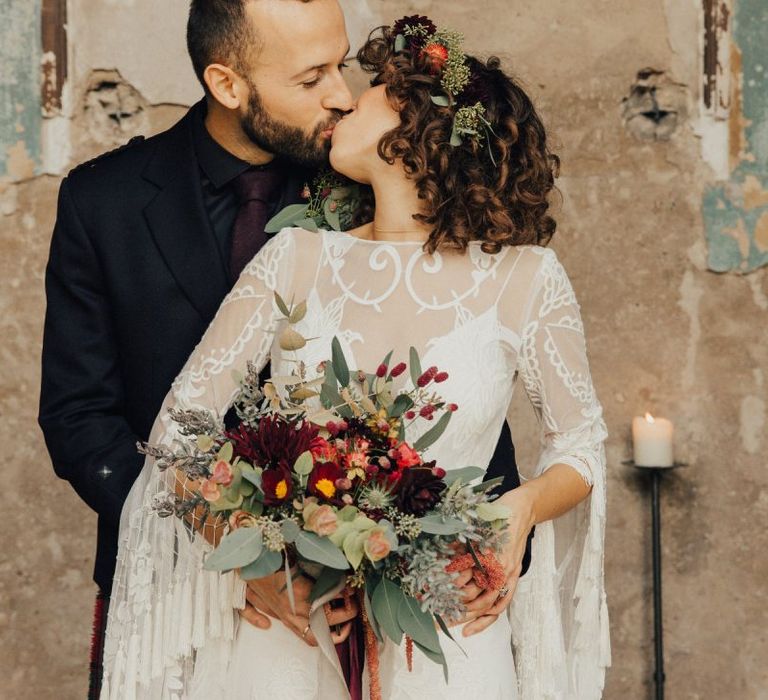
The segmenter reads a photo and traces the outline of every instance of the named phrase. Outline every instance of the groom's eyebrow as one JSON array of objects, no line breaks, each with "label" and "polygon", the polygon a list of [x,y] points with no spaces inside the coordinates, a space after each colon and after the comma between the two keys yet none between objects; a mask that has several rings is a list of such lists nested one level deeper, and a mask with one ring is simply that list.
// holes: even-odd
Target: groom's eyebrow
[{"label": "groom's eyebrow", "polygon": [[[298,73],[293,76],[290,80],[295,80],[306,74],[316,70],[320,70],[331,64],[319,64],[307,68]],[[350,54],[351,48],[348,44],[344,54],[344,57],[341,62],[346,62],[347,60],[351,60],[352,56]]]}]

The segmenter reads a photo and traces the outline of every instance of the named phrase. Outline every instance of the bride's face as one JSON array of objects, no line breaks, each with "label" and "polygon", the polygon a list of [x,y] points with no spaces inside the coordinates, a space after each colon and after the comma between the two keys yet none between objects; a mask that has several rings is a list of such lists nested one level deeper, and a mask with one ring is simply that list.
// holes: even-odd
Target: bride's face
[{"label": "bride's face", "polygon": [[377,151],[379,142],[384,134],[400,125],[400,116],[387,99],[384,85],[378,85],[367,90],[360,96],[353,110],[341,119],[333,131],[330,159],[331,164],[334,169],[352,179],[369,185],[376,173],[392,167],[380,158]]}]

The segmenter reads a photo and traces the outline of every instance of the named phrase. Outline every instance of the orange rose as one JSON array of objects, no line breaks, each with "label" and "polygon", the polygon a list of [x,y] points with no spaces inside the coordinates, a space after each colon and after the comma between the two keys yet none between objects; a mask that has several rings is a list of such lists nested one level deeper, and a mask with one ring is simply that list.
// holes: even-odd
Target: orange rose
[{"label": "orange rose", "polygon": [[337,515],[333,508],[326,504],[313,509],[310,514],[305,523],[305,529],[313,532],[322,537],[328,536],[334,533],[338,527],[338,520]]},{"label": "orange rose", "polygon": [[218,484],[217,484],[211,480],[206,479],[201,482],[201,487],[200,492],[204,499],[209,502],[214,502],[220,499],[221,493]]},{"label": "orange rose", "polygon": [[369,531],[369,535],[364,542],[364,550],[366,555],[371,562],[377,562],[386,557],[391,551],[392,545],[388,536],[384,529],[379,527],[374,527]]},{"label": "orange rose", "polygon": [[214,466],[213,473],[211,479],[211,481],[224,486],[229,486],[232,482],[234,476],[231,465],[226,460],[218,460]]},{"label": "orange rose", "polygon": [[254,515],[242,510],[236,510],[229,516],[229,524],[232,530],[235,530],[242,527],[255,527],[257,523]]}]

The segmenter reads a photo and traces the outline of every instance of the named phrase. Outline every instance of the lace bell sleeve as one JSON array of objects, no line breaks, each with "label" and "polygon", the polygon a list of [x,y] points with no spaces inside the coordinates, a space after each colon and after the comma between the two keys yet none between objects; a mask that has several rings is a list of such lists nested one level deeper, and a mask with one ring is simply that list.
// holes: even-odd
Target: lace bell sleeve
[{"label": "lace bell sleeve", "polygon": [[604,577],[604,544],[606,513],[606,460],[604,447],[607,431],[590,373],[583,324],[578,303],[566,272],[552,249],[537,249],[542,261],[533,277],[529,301],[524,313],[516,368],[541,426],[541,450],[534,478],[556,464],[565,464],[576,470],[592,489],[587,499],[562,516],[537,525],[532,545],[532,564],[527,576],[520,582],[510,612],[522,700],[556,697],[598,700],[602,695],[606,669],[611,663],[610,639]]},{"label": "lace bell sleeve", "polygon": [[[203,560],[212,548],[208,541],[175,516],[161,518],[154,507],[176,490],[176,474],[170,469],[162,473],[148,455],[140,475],[133,486],[121,514],[117,567],[113,583],[104,653],[104,681],[100,698],[168,697],[181,699],[195,678],[212,677],[203,671],[201,660],[215,657],[234,637],[237,609],[245,606],[245,584],[232,572],[225,574],[203,570]],[[249,360],[260,370],[266,365],[279,319],[273,292],[290,298],[294,261],[294,240],[291,230],[284,230],[269,241],[246,267],[168,392],[153,426],[149,444],[170,445],[180,437],[177,424],[169,417],[169,410],[203,409],[223,420],[239,389],[236,374],[244,374]],[[212,646],[220,650],[211,655]]]},{"label": "lace bell sleeve", "polygon": [[603,442],[607,435],[600,404],[596,396],[589,369],[583,324],[578,303],[566,272],[553,250],[545,248],[541,265],[534,281],[534,291],[528,306],[527,320],[523,324],[517,370],[542,428],[542,451],[536,471],[537,476],[556,463],[567,464],[577,471],[588,485],[593,485],[597,474],[604,470]]}]

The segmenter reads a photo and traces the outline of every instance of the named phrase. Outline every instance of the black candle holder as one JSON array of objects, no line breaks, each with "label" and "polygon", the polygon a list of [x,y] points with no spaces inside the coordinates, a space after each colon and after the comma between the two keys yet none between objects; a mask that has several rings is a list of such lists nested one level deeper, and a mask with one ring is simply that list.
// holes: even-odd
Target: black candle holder
[{"label": "black candle holder", "polygon": [[660,502],[660,486],[663,473],[688,465],[680,461],[666,467],[637,465],[633,460],[626,460],[623,464],[632,466],[641,471],[649,473],[651,478],[652,539],[653,583],[655,667],[654,675],[656,700],[663,700],[665,676],[664,669],[662,603],[661,539]]}]

